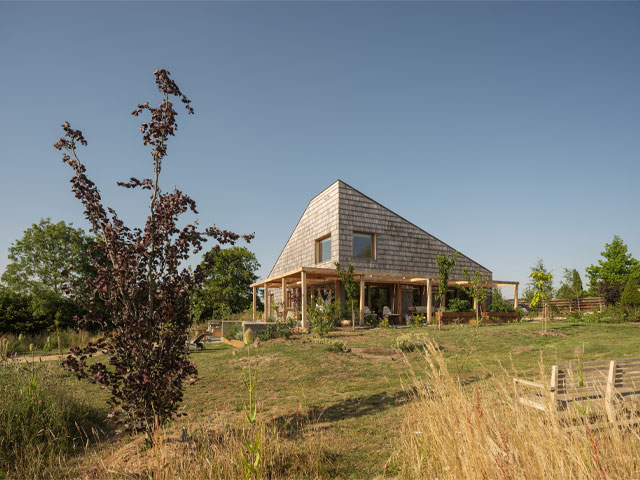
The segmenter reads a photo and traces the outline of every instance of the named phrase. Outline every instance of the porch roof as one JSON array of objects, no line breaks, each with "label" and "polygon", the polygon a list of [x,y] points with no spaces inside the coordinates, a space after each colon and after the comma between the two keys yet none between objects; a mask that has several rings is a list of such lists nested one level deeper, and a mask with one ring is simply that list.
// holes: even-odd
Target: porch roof
[{"label": "porch roof", "polygon": [[[287,287],[292,287],[301,285],[301,275],[304,271],[306,275],[306,282],[308,286],[319,285],[341,280],[336,268],[301,267],[294,270],[262,280],[255,282],[251,286],[257,288],[281,288],[283,278]],[[360,280],[363,276],[366,283],[392,283],[415,284],[424,284],[428,282],[432,285],[438,285],[439,281],[437,277],[425,276],[418,274],[404,273],[382,272],[362,270],[356,270],[354,273],[354,280]],[[482,286],[490,288],[505,286],[516,286],[520,283],[516,281],[490,280]],[[463,279],[453,279],[448,282],[448,286],[464,286],[469,283]]]}]

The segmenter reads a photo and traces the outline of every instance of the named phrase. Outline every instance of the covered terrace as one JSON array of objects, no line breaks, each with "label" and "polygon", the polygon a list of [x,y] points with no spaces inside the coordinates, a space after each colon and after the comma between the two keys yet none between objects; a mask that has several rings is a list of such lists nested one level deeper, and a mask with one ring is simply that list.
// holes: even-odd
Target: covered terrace
[{"label": "covered terrace", "polygon": [[[270,302],[270,291],[274,291],[281,300],[284,311],[299,311],[302,316],[302,326],[308,329],[307,306],[320,291],[331,291],[333,299],[340,300],[341,285],[340,276],[335,268],[302,267],[252,284],[253,292],[253,320],[258,322],[257,301],[258,289],[263,288],[265,306],[262,320],[267,321],[273,306]],[[401,314],[403,310],[403,297],[405,305],[410,302],[414,305],[426,306],[427,318],[432,319],[434,288],[438,288],[438,278],[415,275],[356,270],[353,279],[360,284],[359,307],[361,325],[363,322],[365,306],[371,307],[374,303],[380,304],[385,302],[394,314]],[[519,281],[507,281],[489,280],[484,286],[488,288],[512,286],[514,294],[514,308],[517,307]],[[468,285],[466,280],[452,279],[447,284],[451,287]],[[299,305],[296,305],[294,291],[300,292]]]}]

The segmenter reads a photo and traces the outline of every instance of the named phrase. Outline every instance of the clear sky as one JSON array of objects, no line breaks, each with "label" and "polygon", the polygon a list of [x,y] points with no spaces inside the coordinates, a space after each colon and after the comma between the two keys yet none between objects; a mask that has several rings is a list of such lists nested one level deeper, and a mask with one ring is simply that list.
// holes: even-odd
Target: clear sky
[{"label": "clear sky", "polygon": [[223,3],[58,3],[0,3],[0,272],[6,267],[8,246],[31,224],[46,216],[85,227],[81,206],[69,189],[70,170],[51,145],[61,134],[60,124],[66,120],[83,131],[90,144],[81,157],[105,198],[128,222],[140,224],[145,219],[146,197],[114,186],[117,180],[151,175],[151,161],[138,132],[140,121],[129,114],[138,101],[159,102],[151,72],[166,67],[196,107],[195,117],[179,116],[180,132],[170,145],[161,180],[166,188],[177,186],[197,200],[202,225],[210,223],[242,233],[257,232],[251,247],[267,275],[309,199],[339,178],[491,269],[495,278],[526,282],[530,267],[539,257],[559,276],[563,267],[583,269],[597,260],[605,243],[618,233],[636,257],[640,257],[639,185],[640,175],[640,2],[449,3],[421,2]]}]

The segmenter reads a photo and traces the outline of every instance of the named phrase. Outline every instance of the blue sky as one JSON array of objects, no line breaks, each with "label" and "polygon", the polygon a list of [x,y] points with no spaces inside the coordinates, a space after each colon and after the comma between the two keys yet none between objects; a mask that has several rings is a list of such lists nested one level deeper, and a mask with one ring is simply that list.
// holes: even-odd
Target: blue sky
[{"label": "blue sky", "polygon": [[563,267],[583,269],[597,260],[605,243],[618,233],[636,257],[640,257],[639,195],[640,161],[640,3],[635,2],[341,3],[201,3],[56,3],[1,3],[0,8],[0,272],[6,267],[8,246],[31,224],[46,216],[85,227],[81,207],[69,189],[70,172],[51,145],[61,134],[60,124],[66,120],[84,132],[89,142],[81,157],[106,199],[128,222],[140,224],[145,218],[146,198],[115,186],[116,180],[150,175],[151,162],[130,112],[139,101],[158,103],[152,72],[159,67],[167,68],[194,104],[196,116],[180,115],[180,133],[170,144],[162,181],[166,188],[180,187],[198,202],[201,222],[257,235],[251,246],[267,274],[310,198],[340,178],[492,270],[495,278],[526,282],[530,267],[539,257],[559,276]]}]

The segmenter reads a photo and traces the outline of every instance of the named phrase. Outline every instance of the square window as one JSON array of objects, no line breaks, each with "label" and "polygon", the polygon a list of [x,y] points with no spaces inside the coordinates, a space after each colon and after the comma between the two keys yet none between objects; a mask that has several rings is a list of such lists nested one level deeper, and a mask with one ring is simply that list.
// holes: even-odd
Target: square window
[{"label": "square window", "polygon": [[331,260],[331,239],[330,235],[323,238],[316,240],[316,263],[320,263]]},{"label": "square window", "polygon": [[375,235],[370,233],[354,232],[353,235],[353,257],[357,258],[375,260],[376,257],[375,252]]}]

